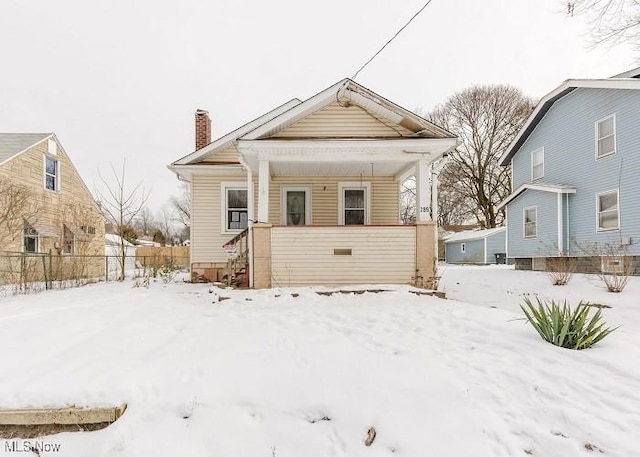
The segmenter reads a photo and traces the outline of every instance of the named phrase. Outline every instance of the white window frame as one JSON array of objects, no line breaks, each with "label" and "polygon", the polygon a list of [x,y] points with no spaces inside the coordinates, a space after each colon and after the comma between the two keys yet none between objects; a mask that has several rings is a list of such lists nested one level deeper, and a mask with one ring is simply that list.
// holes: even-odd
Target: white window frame
[{"label": "white window frame", "polygon": [[[531,152],[531,181],[536,181],[544,177],[545,171],[545,160],[544,147],[541,147],[536,149]],[[534,158],[537,153],[540,153],[542,157],[542,163],[541,161],[542,168],[542,172],[540,176],[535,176],[534,173]]]},{"label": "white window frame", "polygon": [[466,253],[466,243],[461,243],[460,248],[461,246],[461,253]]},{"label": "white window frame", "polygon": [[306,186],[283,185],[281,188],[281,204],[280,202],[281,221],[282,225],[287,225],[287,209],[286,205],[287,201],[286,196],[288,191],[305,191],[305,221],[303,225],[312,225],[311,198],[311,186],[305,185]]},{"label": "white window frame", "polygon": [[371,189],[371,182],[338,182],[338,225],[345,225],[344,216],[344,196],[345,190],[360,190],[364,189],[365,199],[365,212],[364,225],[370,225]]},{"label": "white window frame", "polygon": [[[595,159],[598,160],[607,157],[616,153],[617,149],[617,124],[616,115],[617,114],[613,113],[595,122]],[[600,141],[598,129],[599,124],[609,119],[613,119],[613,133],[612,135],[614,139],[613,151],[607,153],[599,156],[599,139]]]},{"label": "white window frame", "polygon": [[[242,232],[243,229],[228,229],[228,222],[227,193],[228,190],[247,190],[247,204],[248,206],[250,200],[248,194],[249,190],[246,181],[235,181],[233,182],[223,182],[219,185],[221,190],[220,197],[220,204],[221,226],[221,234],[236,234]],[[249,213],[249,208],[247,207],[247,216]]]},{"label": "white window frame", "polygon": [[[619,189],[615,188],[607,191],[600,192],[596,194],[596,232],[605,232],[618,231],[620,228],[620,202]],[[617,226],[614,228],[600,228],[600,196],[616,192],[617,204]]]},{"label": "white window frame", "polygon": [[24,227],[23,226],[22,235],[22,252],[27,253],[27,252],[32,253],[38,253],[40,248],[40,235],[38,231],[30,224],[29,223],[30,228],[34,230],[36,234],[32,235],[28,236],[31,238],[35,238],[35,251],[26,251],[25,240],[25,236],[26,236]]},{"label": "white window frame", "polygon": [[[535,206],[531,206],[525,207],[523,209],[523,238],[526,239],[532,239],[537,238],[538,219],[537,214],[537,206],[533,205]],[[535,234],[533,235],[527,235],[526,232],[526,214],[528,210],[534,210],[535,212]]]},{"label": "white window frame", "polygon": [[[60,185],[61,181],[60,177],[61,171],[61,164],[59,158],[56,156],[45,154],[43,158],[43,186],[46,191],[57,193],[60,191]],[[56,162],[56,173],[54,176],[54,189],[47,189],[47,176],[49,175],[47,172],[47,161],[48,159],[52,160]]]}]

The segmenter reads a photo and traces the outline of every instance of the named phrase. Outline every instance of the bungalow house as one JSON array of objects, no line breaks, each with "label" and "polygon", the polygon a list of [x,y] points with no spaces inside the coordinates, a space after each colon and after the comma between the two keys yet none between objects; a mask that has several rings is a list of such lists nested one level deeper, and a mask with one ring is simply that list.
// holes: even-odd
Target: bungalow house
[{"label": "bungalow house", "polygon": [[482,230],[472,230],[453,233],[445,238],[445,258],[447,263],[470,264],[478,264],[480,265],[498,263],[505,263],[506,237],[506,226]]},{"label": "bungalow house", "polygon": [[[85,256],[104,255],[104,220],[91,194],[54,133],[0,133],[0,251],[6,262],[17,254],[32,257],[47,253],[58,258],[57,265],[50,264],[55,270],[54,274],[62,279],[63,269],[76,276],[104,277],[104,257],[92,262]],[[68,261],[60,260],[67,255]]]},{"label": "bungalow house", "polygon": [[518,269],[547,269],[554,257],[563,256],[575,257],[580,271],[616,269],[620,267],[619,253],[637,262],[640,255],[640,182],[637,178],[640,167],[640,68],[604,79],[569,79],[542,98],[500,161],[500,165],[512,167],[512,193],[500,206],[506,208],[507,222],[507,253]]},{"label": "bungalow house", "polygon": [[[210,121],[206,111],[196,111],[196,150],[168,166],[180,179],[190,183],[192,200],[191,255],[192,276],[216,280],[226,273],[230,256],[248,272],[249,286],[257,288],[316,284],[405,283],[423,284],[434,276],[435,226],[431,219],[431,186],[429,179],[431,166],[459,143],[454,135],[349,79],[345,79],[304,101],[293,99],[214,141],[210,142]],[[411,226],[400,224],[400,183],[413,173],[417,176],[417,222]]]}]

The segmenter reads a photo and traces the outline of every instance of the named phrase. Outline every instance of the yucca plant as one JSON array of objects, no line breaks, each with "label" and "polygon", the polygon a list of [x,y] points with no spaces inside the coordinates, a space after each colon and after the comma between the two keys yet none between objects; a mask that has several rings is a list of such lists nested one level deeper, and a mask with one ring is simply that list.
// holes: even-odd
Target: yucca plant
[{"label": "yucca plant", "polygon": [[542,300],[538,297],[534,298],[538,304],[533,304],[529,297],[524,297],[524,305],[520,305],[527,319],[531,323],[543,340],[561,347],[579,350],[591,347],[603,339],[617,328],[605,327],[605,323],[601,322],[602,316],[602,309],[598,309],[592,316],[589,315],[591,307],[589,303],[581,301],[572,311],[566,300],[561,304],[553,300],[547,301]]}]

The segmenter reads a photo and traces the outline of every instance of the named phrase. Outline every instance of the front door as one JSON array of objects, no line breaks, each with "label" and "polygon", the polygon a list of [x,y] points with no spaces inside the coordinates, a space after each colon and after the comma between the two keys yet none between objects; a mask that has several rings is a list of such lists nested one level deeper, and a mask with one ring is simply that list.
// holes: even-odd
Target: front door
[{"label": "front door", "polygon": [[283,222],[284,225],[306,225],[310,224],[310,189],[306,187],[284,187],[282,196]]}]

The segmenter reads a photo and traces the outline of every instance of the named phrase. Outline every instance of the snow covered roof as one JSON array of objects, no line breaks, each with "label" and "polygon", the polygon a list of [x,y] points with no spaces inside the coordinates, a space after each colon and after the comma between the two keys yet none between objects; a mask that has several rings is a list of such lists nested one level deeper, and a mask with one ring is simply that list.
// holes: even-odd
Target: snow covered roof
[{"label": "snow covered roof", "polygon": [[51,136],[53,133],[0,133],[0,163],[2,163],[26,150],[27,149],[36,144]]},{"label": "snow covered roof", "polygon": [[498,211],[516,198],[526,190],[537,190],[546,192],[561,193],[576,193],[575,187],[565,185],[561,185],[541,183],[525,183],[518,188],[503,201],[497,206]]},{"label": "snow covered roof", "polygon": [[[119,236],[115,234],[105,234],[105,244],[108,245],[116,246],[121,244],[122,238]],[[136,246],[126,240],[122,240],[124,241],[124,245],[128,247],[134,247]]]},{"label": "snow covered roof", "polygon": [[497,227],[491,229],[466,231],[454,233],[450,235],[445,238],[445,243],[457,242],[462,241],[468,241],[487,238],[492,235],[505,231],[507,227]]}]

